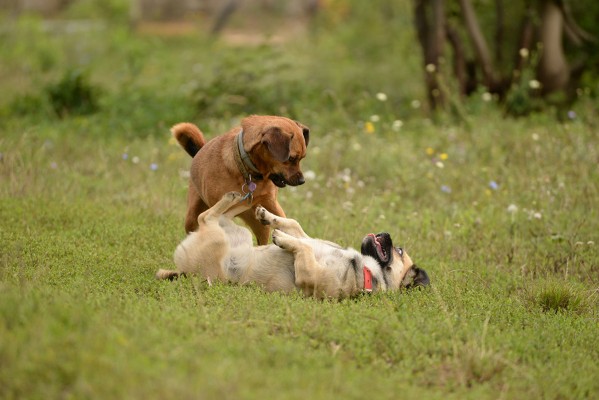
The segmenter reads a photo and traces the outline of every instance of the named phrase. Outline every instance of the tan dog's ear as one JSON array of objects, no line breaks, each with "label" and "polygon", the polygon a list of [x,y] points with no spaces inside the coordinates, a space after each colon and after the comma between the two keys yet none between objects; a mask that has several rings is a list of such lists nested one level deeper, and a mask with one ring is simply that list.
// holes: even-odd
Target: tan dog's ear
[{"label": "tan dog's ear", "polygon": [[286,135],[282,134],[279,128],[273,127],[265,132],[262,138],[262,143],[266,145],[269,151],[276,160],[280,162],[284,162],[288,160],[290,155],[290,146],[291,138]]},{"label": "tan dog's ear", "polygon": [[308,145],[309,141],[310,129],[301,123],[297,121],[294,121],[302,130],[305,142],[306,148]]}]

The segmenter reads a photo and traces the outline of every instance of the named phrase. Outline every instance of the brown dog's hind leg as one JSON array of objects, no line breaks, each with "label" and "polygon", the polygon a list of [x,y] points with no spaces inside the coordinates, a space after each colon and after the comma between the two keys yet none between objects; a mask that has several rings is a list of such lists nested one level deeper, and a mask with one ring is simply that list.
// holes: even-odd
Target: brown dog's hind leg
[{"label": "brown dog's hind leg", "polygon": [[186,216],[185,221],[185,228],[186,234],[197,230],[198,226],[197,218],[201,213],[209,209],[207,205],[200,197],[192,183],[190,181],[188,192],[188,207]]}]

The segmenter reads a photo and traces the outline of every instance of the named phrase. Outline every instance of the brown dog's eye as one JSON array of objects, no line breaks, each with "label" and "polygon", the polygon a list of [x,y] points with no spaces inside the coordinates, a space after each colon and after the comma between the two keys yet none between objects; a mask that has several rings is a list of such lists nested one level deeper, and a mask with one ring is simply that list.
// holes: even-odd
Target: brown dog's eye
[{"label": "brown dog's eye", "polygon": [[296,157],[290,157],[288,160],[288,162],[292,164],[296,164],[298,162],[298,158]]}]

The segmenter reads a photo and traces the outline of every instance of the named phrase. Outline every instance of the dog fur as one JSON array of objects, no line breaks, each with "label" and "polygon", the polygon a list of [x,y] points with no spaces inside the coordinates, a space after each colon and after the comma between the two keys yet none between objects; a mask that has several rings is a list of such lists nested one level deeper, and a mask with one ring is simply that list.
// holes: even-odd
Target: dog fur
[{"label": "dog fur", "polygon": [[414,264],[409,255],[400,248],[394,247],[390,236],[386,233],[366,235],[362,243],[361,252],[351,248],[344,248],[332,242],[310,238],[296,220],[277,216],[260,206],[254,208],[255,219],[260,223],[274,227],[272,245],[253,246],[250,232],[245,228],[232,222],[232,218],[249,209],[249,205],[243,201],[240,193],[231,192],[227,194],[211,208],[199,215],[197,230],[189,234],[177,247],[174,254],[176,270],[159,270],[156,274],[157,279],[173,279],[182,274],[198,274],[209,282],[220,281],[241,284],[255,282],[268,291],[292,292],[299,289],[304,295],[319,298],[341,298],[352,297],[362,292],[365,285],[364,267],[372,274],[372,291],[396,290],[403,287],[424,286],[429,284],[428,274]]},{"label": "dog fur", "polygon": [[[254,233],[259,244],[267,244],[270,234],[270,228],[257,222],[254,217],[254,209],[259,204],[275,215],[284,217],[285,213],[277,200],[278,187],[303,185],[304,179],[299,163],[306,155],[306,150],[309,140],[310,129],[298,122],[284,117],[252,115],[243,119],[241,125],[224,134],[206,142],[200,129],[192,123],[179,123],[171,128],[171,132],[179,143],[193,158],[190,170],[190,179],[188,193],[188,208],[185,220],[185,230],[189,233],[198,229],[197,217],[218,201],[226,193],[232,191],[242,191],[248,194],[248,186],[250,181],[257,186],[249,199],[252,207],[240,215]],[[244,160],[259,172],[241,171],[246,169],[246,164],[239,166],[239,156],[236,161],[237,141],[239,133],[243,132],[242,140],[243,150],[249,156]]]}]

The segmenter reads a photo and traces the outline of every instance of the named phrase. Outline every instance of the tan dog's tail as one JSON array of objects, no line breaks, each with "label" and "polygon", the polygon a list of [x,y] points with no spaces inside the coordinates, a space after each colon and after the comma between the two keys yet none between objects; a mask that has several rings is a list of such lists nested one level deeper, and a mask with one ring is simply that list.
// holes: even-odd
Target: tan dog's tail
[{"label": "tan dog's tail", "polygon": [[174,270],[171,270],[159,269],[155,275],[156,279],[163,280],[167,279],[172,281],[173,280],[184,274]]},{"label": "tan dog's tail", "polygon": [[173,136],[192,158],[194,157],[199,150],[204,146],[205,142],[202,132],[197,126],[191,123],[184,122],[174,125],[170,130]]}]

